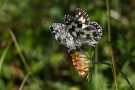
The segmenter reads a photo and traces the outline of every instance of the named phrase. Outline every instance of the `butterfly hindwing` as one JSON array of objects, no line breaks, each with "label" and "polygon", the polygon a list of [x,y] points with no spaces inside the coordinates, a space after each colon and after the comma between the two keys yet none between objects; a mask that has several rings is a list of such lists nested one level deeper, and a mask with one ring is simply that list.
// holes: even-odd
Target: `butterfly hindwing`
[{"label": "butterfly hindwing", "polygon": [[87,44],[93,46],[95,46],[96,42],[97,44],[100,39],[102,35],[102,28],[100,27],[101,26],[96,23],[98,22],[90,22],[90,19],[87,13],[82,10],[83,9],[77,8],[75,13],[75,17],[80,21],[82,22],[82,31],[81,29],[79,34],[81,35],[79,35],[80,39],[80,42],[83,44]]},{"label": "butterfly hindwing", "polygon": [[92,31],[96,33],[93,33],[93,36],[98,39],[96,40],[99,41],[102,36],[102,29],[98,23],[96,22],[92,22],[88,25],[94,26],[92,27],[95,27],[95,30]]},{"label": "butterfly hindwing", "polygon": [[97,44],[100,39],[102,35],[102,28],[100,27],[101,26],[96,23],[98,22],[90,22],[88,26],[82,30],[81,35],[80,33],[81,41],[82,43],[87,44],[93,46],[95,46],[96,42]]}]

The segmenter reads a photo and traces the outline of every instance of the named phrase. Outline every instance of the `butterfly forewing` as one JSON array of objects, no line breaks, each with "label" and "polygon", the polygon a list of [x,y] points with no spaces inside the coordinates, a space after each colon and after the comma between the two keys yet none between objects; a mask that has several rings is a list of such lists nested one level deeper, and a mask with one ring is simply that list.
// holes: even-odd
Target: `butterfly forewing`
[{"label": "butterfly forewing", "polygon": [[83,28],[88,27],[86,26],[90,23],[90,19],[87,13],[82,10],[83,9],[77,8],[75,13],[75,17],[80,21],[81,21],[83,26],[81,27]]},{"label": "butterfly forewing", "polygon": [[78,39],[78,34],[79,36],[80,31],[82,28],[82,23],[81,22],[77,20],[78,19],[69,15],[65,15],[64,20],[65,18],[65,23],[68,29],[68,30],[73,37],[74,39]]},{"label": "butterfly forewing", "polygon": [[67,49],[69,50],[74,49],[75,49],[75,44],[73,40],[73,38],[68,31],[65,25],[60,23],[53,23],[51,27],[50,25],[50,30],[55,39],[63,46]]}]

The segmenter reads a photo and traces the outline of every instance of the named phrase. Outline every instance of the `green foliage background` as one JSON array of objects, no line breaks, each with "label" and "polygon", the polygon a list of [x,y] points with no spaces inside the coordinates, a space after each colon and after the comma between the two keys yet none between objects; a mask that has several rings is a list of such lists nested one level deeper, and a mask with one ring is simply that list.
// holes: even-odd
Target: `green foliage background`
[{"label": "green foliage background", "polygon": [[[111,59],[110,50],[108,42],[107,13],[106,4],[106,0],[20,0],[0,0],[0,90],[19,90],[21,84],[23,88],[22,90],[83,90],[114,90],[115,86],[113,80],[113,76],[112,72],[111,67],[103,64],[98,65],[98,71],[95,76],[95,72],[92,72],[92,80],[88,81],[78,76],[78,74],[75,70],[72,64],[71,59],[66,50],[60,45],[58,43],[53,37],[50,32],[49,27],[53,23],[57,22],[58,23],[64,23],[64,15],[67,14],[74,16],[75,10],[77,8],[81,8],[89,14],[91,21],[96,21],[101,25],[103,32],[103,36],[98,44],[98,62],[107,62],[111,63]],[[111,38],[111,42],[113,49],[114,59],[117,65],[124,73],[134,88],[135,88],[135,70],[134,72],[135,66],[135,6],[135,0],[109,0],[110,6],[110,18]],[[125,79],[120,73],[121,72],[117,71],[117,77],[119,86],[119,90],[129,90],[130,88]],[[16,39],[19,46],[20,52],[19,52],[8,30],[11,30],[15,36]],[[88,46],[88,52],[94,50],[94,47]],[[24,63],[23,59],[20,55],[21,52],[23,56],[26,63]],[[23,82],[26,77],[26,83],[22,84]],[[26,75],[31,72],[27,79]]]}]

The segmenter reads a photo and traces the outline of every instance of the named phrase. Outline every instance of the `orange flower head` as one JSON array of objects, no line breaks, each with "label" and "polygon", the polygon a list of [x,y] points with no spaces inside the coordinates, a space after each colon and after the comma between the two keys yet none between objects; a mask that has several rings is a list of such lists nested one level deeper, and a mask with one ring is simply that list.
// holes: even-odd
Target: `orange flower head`
[{"label": "orange flower head", "polygon": [[84,78],[87,74],[89,71],[90,67],[92,67],[92,62],[87,58],[85,54],[77,51],[75,51],[72,55],[71,53],[72,61],[72,62],[75,68],[79,73],[79,77],[80,76]]}]

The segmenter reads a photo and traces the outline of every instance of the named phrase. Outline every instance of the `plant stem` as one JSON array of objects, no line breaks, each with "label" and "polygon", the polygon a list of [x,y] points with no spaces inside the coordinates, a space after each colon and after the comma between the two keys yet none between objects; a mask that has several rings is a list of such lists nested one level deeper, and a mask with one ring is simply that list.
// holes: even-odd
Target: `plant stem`
[{"label": "plant stem", "polygon": [[[95,80],[96,78],[95,83],[95,90],[98,90],[98,65],[95,65]],[[98,62],[98,43],[95,48],[95,62]]]},{"label": "plant stem", "polygon": [[111,35],[110,22],[110,13],[109,4],[109,0],[106,0],[107,12],[108,26],[108,40],[110,48],[111,54],[112,59],[111,57],[112,62],[112,66],[113,70],[112,69],[113,73],[114,81],[116,86],[116,90],[118,90],[118,86],[116,74],[115,64],[114,59],[112,47],[111,42]]}]

